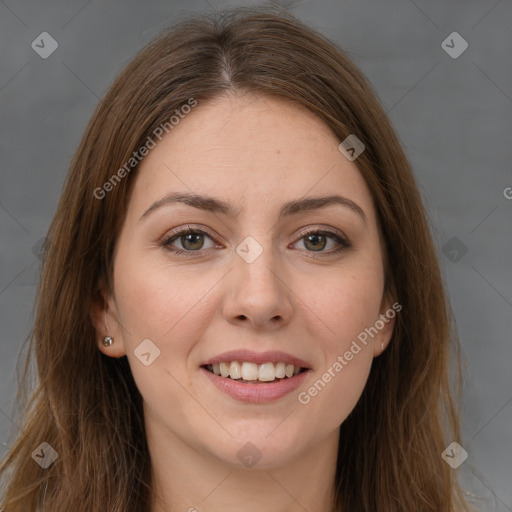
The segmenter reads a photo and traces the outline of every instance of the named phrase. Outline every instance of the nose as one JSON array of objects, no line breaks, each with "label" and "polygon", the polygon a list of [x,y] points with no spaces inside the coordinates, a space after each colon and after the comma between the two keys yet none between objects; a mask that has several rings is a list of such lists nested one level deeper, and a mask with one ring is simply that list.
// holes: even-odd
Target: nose
[{"label": "nose", "polygon": [[247,323],[256,329],[271,330],[281,328],[290,321],[293,309],[292,300],[293,293],[287,283],[288,279],[283,266],[277,261],[277,257],[269,244],[263,244],[260,240],[261,254],[255,259],[241,257],[238,253],[234,254],[233,261],[234,268],[229,274],[223,306],[224,317],[231,323]]}]

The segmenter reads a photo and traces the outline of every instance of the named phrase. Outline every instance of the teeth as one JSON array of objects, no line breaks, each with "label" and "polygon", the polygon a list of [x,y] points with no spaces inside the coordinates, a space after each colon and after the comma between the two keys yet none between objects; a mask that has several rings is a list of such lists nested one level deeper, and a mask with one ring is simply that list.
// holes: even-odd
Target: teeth
[{"label": "teeth", "polygon": [[273,363],[269,362],[258,365],[257,363],[232,361],[233,362],[223,362],[211,365],[207,365],[207,369],[211,371],[216,375],[224,377],[229,377],[236,380],[242,379],[246,381],[253,381],[270,382],[276,379],[290,378],[300,373],[301,367],[296,367],[292,364],[286,364],[282,362]]},{"label": "teeth", "polygon": [[[276,377],[276,373],[275,368],[273,363],[264,363],[259,366],[258,379],[258,380],[263,381],[274,381]],[[246,364],[245,362],[244,365]]]},{"label": "teeth", "polygon": [[285,376],[285,367],[286,367],[285,363],[280,362],[275,365],[276,377],[277,378],[284,378]]},{"label": "teeth", "polygon": [[240,379],[241,377],[241,366],[239,362],[233,361],[230,366],[230,377],[233,379]]},{"label": "teeth", "polygon": [[259,374],[259,372],[258,365],[254,363],[244,362],[243,362],[241,366],[241,374],[243,379],[246,380],[258,380]]},{"label": "teeth", "polygon": [[220,375],[223,377],[229,377],[230,371],[230,365],[224,362],[221,362],[219,366],[220,371]]}]

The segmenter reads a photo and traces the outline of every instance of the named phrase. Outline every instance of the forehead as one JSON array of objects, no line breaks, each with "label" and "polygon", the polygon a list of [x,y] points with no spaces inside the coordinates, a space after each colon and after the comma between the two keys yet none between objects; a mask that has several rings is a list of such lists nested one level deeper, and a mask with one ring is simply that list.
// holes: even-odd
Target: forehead
[{"label": "forehead", "polygon": [[164,136],[141,162],[132,199],[138,211],[150,200],[154,200],[170,192],[190,192],[222,198],[244,213],[248,209],[261,211],[263,204],[272,207],[273,203],[280,206],[287,198],[294,199],[307,195],[322,195],[340,193],[360,203],[367,210],[372,210],[369,190],[356,164],[345,158],[338,149],[340,142],[325,123],[305,108],[277,98],[250,95],[238,96],[226,95],[198,105],[180,119],[170,132]]}]

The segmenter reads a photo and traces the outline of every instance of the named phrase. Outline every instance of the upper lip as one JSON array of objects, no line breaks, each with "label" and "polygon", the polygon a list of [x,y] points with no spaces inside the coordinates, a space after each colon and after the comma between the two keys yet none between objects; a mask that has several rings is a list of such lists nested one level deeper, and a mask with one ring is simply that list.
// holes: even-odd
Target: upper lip
[{"label": "upper lip", "polygon": [[218,364],[222,362],[230,362],[234,361],[245,362],[250,362],[258,364],[261,364],[269,362],[282,362],[286,364],[292,364],[296,367],[311,369],[311,367],[309,363],[299,358],[287,353],[280,351],[255,352],[247,349],[239,349],[222,353],[209,359],[201,364],[201,366],[212,364]]}]

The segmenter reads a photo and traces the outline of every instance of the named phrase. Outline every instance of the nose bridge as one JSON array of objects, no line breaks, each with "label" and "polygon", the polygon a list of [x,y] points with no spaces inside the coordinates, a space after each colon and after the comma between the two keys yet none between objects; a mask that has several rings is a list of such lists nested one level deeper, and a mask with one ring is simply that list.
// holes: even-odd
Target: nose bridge
[{"label": "nose bridge", "polygon": [[283,285],[282,267],[279,261],[279,256],[274,249],[271,236],[267,234],[246,237],[236,248],[236,253],[234,261],[234,272],[232,276],[232,285],[234,289],[233,299],[228,310],[232,318],[243,316],[254,323],[263,324],[268,321],[278,318],[286,320],[290,317],[291,307],[287,287]]},{"label": "nose bridge", "polygon": [[275,282],[277,278],[276,273],[276,269],[279,265],[276,261],[276,255],[273,246],[271,237],[267,234],[261,234],[256,237],[250,236],[246,237],[236,248],[237,257],[236,262],[237,273],[241,280],[240,284],[245,283],[246,287],[251,290],[266,293],[275,293],[278,287]]}]

